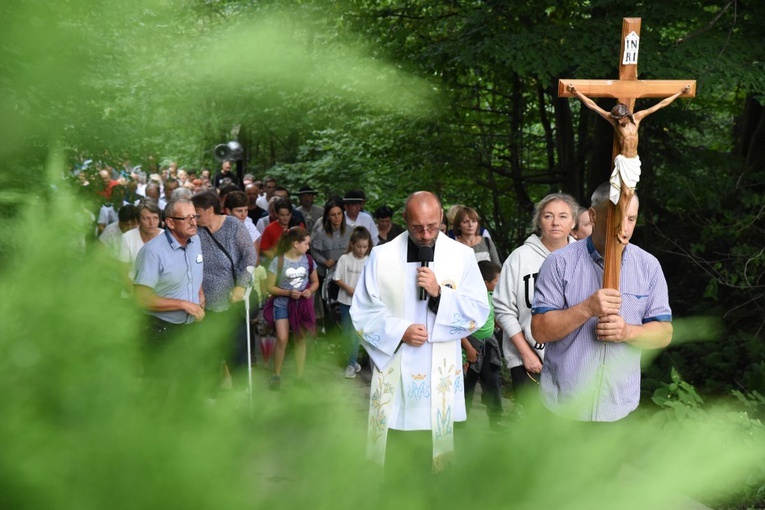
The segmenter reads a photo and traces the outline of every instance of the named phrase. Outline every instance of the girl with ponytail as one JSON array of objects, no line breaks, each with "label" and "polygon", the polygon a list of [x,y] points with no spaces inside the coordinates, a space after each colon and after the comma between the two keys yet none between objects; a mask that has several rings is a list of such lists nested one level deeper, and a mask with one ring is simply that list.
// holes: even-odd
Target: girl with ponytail
[{"label": "girl with ponytail", "polygon": [[281,388],[281,371],[291,328],[295,347],[297,380],[299,384],[305,384],[303,378],[306,354],[306,331],[315,332],[316,322],[313,305],[313,295],[319,287],[318,277],[313,259],[307,253],[310,246],[310,235],[306,229],[298,226],[284,231],[278,241],[275,258],[271,262],[268,269],[268,290],[271,295],[271,303],[272,315],[268,313],[268,302],[264,311],[264,317],[275,326],[277,342],[274,354],[274,372],[268,385],[273,391]]}]

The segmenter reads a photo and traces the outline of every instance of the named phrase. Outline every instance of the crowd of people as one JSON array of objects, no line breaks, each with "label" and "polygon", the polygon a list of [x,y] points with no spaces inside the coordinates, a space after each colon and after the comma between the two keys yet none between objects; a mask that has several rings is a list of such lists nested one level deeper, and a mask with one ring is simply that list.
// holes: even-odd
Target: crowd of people
[{"label": "crowd of people", "polygon": [[641,349],[665,347],[672,338],[671,317],[665,279],[655,258],[628,242],[636,223],[639,203],[636,193],[625,207],[619,235],[628,234],[622,259],[622,290],[601,289],[610,186],[607,182],[593,193],[590,208],[581,207],[572,196],[556,192],[537,202],[529,237],[504,260],[475,208],[458,204],[445,211],[439,198],[430,192],[414,192],[403,205],[402,226],[388,204],[367,213],[364,192],[352,189],[327,199],[322,207],[315,203],[318,192],[307,185],[296,191],[297,206],[288,191],[270,176],[261,181],[245,174],[240,182],[227,160],[216,174],[193,175],[173,165],[162,175],[145,176],[137,169],[121,181],[107,170],[101,170],[103,205],[97,216],[96,230],[105,248],[125,264],[126,289],[150,317],[147,342],[152,353],[210,315],[238,324],[221,358],[227,366],[246,364],[247,335],[241,305],[249,289],[277,338],[269,387],[278,391],[282,385],[282,370],[290,336],[294,344],[296,385],[305,385],[306,340],[336,313],[347,347],[344,377],[354,379],[362,368],[358,360],[360,343],[369,355],[373,374],[370,403],[369,454],[383,462],[390,449],[411,451],[411,441],[396,439],[400,431],[425,431],[434,469],[442,468],[451,459],[453,424],[468,418],[476,384],[480,383],[492,429],[504,429],[501,368],[508,370],[517,405],[541,405],[553,415],[583,421],[618,421],[638,407]]},{"label": "crowd of people", "polygon": [[138,167],[126,166],[118,171],[105,165],[86,173],[90,160],[74,171],[82,187],[100,197],[100,209],[94,213],[94,233],[110,254],[125,264],[123,297],[134,297],[150,318],[147,343],[156,349],[186,327],[206,320],[227,320],[235,325],[230,344],[223,348],[224,385],[231,385],[230,369],[247,364],[247,346],[256,340],[248,337],[241,304],[249,286],[252,290],[254,310],[262,309],[262,320],[269,324],[276,340],[269,387],[277,391],[281,386],[281,372],[291,333],[295,348],[297,385],[305,384],[303,377],[306,355],[305,336],[317,334],[317,321],[325,331],[335,317],[348,342],[346,378],[355,378],[361,367],[357,360],[359,346],[358,335],[353,331],[349,311],[355,285],[366,257],[374,245],[389,241],[404,230],[393,220],[394,212],[389,206],[381,206],[374,216],[364,211],[365,193],[353,189],[329,198],[322,208],[315,203],[318,192],[307,185],[299,188],[295,205],[288,190],[270,176],[258,181],[249,173],[238,179],[230,161],[223,161],[218,172],[191,172],[172,164],[148,176]]}]

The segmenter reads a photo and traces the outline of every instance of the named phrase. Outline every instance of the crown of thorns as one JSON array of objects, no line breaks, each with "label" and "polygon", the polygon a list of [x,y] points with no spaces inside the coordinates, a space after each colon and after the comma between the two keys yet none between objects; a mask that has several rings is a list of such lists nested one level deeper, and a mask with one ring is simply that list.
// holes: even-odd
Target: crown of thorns
[{"label": "crown of thorns", "polygon": [[617,120],[627,116],[630,120],[630,121],[634,123],[634,119],[632,114],[626,104],[618,103],[610,112],[611,117]]}]

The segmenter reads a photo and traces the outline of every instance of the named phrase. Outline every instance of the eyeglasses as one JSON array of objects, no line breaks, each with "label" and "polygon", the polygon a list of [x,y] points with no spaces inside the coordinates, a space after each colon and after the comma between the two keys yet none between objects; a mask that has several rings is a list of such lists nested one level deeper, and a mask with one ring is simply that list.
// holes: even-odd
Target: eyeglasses
[{"label": "eyeglasses", "polygon": [[439,224],[431,224],[426,226],[420,225],[409,225],[409,227],[413,232],[418,234],[434,232],[439,230]]},{"label": "eyeglasses", "polygon": [[192,215],[194,216],[180,217],[170,217],[168,218],[173,219],[179,221],[190,221],[188,222],[194,221],[198,221],[200,217],[199,215]]}]

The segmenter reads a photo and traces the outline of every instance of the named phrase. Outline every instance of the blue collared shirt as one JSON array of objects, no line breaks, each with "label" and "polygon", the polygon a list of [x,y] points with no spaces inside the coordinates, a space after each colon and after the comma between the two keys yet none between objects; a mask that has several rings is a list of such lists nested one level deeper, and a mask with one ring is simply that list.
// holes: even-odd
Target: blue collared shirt
[{"label": "blue collared shirt", "polygon": [[[199,294],[203,279],[203,259],[199,237],[195,235],[187,241],[186,246],[182,246],[167,228],[162,235],[158,235],[143,246],[139,252],[135,263],[136,271],[134,284],[150,287],[157,296],[188,301],[199,304]],[[194,323],[194,317],[182,310],[163,312],[147,312],[171,324]]]},{"label": "blue collared shirt", "polygon": [[[540,382],[542,403],[552,412],[583,421],[616,421],[626,416],[637,407],[640,395],[640,365],[641,349],[626,343],[598,342],[596,335],[597,318],[592,318],[561,340],[548,343]],[[603,258],[596,250],[590,237],[555,251],[542,264],[536,282],[532,314],[540,314],[553,310],[563,310],[579,304],[601,288],[603,279]],[[625,247],[622,258],[620,281],[622,300],[620,315],[630,324],[642,324],[653,321],[670,322],[672,318],[668,300],[667,284],[657,259],[638,247],[630,244]]]}]

